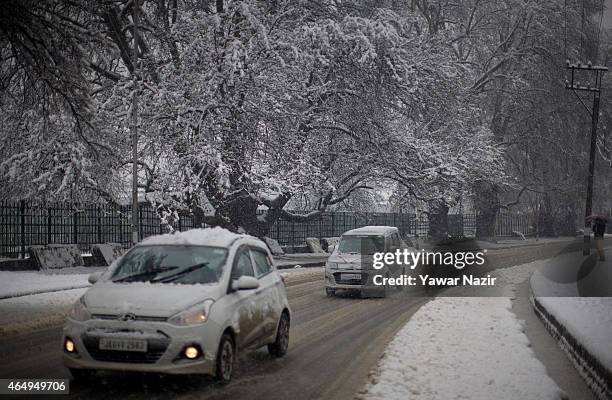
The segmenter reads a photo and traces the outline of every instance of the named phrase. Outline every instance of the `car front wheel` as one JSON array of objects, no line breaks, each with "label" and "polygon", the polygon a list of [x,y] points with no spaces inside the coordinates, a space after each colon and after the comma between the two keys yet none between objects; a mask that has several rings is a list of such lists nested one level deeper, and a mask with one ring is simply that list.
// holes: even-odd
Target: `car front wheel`
[{"label": "car front wheel", "polygon": [[270,354],[274,357],[283,357],[287,352],[289,340],[289,332],[290,324],[288,315],[285,313],[283,313],[279,322],[277,332],[276,338],[274,342],[268,345],[268,350]]},{"label": "car front wheel", "polygon": [[221,339],[217,355],[216,370],[216,379],[222,384],[226,384],[230,382],[232,376],[234,363],[234,344],[230,335],[224,334]]}]

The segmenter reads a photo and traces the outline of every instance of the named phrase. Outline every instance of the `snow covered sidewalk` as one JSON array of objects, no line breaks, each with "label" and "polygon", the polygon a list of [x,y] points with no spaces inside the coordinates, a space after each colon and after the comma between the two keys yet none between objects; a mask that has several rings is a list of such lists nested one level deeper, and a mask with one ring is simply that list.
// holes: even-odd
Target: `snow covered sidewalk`
[{"label": "snow covered sidewalk", "polygon": [[88,278],[89,274],[103,268],[71,268],[62,270],[60,274],[56,271],[47,273],[42,271],[21,271],[17,272],[9,271],[0,271],[0,299],[4,299],[35,294],[89,287]]},{"label": "snow covered sidewalk", "polygon": [[104,269],[105,268],[92,268],[78,267],[46,272],[40,271],[0,271],[0,337],[22,333],[53,326],[60,325],[74,303],[85,291],[89,286],[88,277],[90,273]]},{"label": "snow covered sidewalk", "polygon": [[530,281],[534,297],[534,306],[538,315],[577,369],[593,392],[601,399],[612,399],[612,297],[585,297],[605,295],[609,296],[612,290],[612,264],[608,248],[608,262],[597,262],[594,256],[586,258],[579,253],[572,254],[562,259],[554,259],[545,264],[535,272]]},{"label": "snow covered sidewalk", "polygon": [[[422,400],[469,399],[473,400],[506,399],[563,399],[564,393],[547,374],[544,366],[535,356],[523,331],[523,325],[512,311],[512,297],[515,291],[515,285],[525,281],[539,264],[535,262],[493,272],[502,286],[489,294],[502,297],[439,297],[424,305],[398,333],[388,347],[380,362],[378,372],[362,394],[364,399],[409,399]],[[470,295],[470,288],[452,288],[453,295]]]},{"label": "snow covered sidewalk", "polygon": [[55,292],[38,294],[0,300],[0,337],[26,333],[40,329],[61,325],[64,321],[71,308],[81,295],[85,292],[86,288],[65,290]]}]

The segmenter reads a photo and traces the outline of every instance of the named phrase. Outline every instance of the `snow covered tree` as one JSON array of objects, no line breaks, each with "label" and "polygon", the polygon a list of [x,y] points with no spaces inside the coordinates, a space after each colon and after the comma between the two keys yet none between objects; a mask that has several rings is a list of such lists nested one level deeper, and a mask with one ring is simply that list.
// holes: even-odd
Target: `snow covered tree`
[{"label": "snow covered tree", "polygon": [[[140,0],[138,62],[133,63],[132,0],[70,2],[55,0],[47,2],[2,2],[0,37],[2,104],[0,179],[4,197],[115,201],[129,185],[130,155],[129,132],[132,94],[139,93],[139,163],[141,188],[164,216],[174,216],[177,210],[194,212],[198,222],[264,236],[278,218],[302,221],[315,218],[325,210],[371,199],[372,188],[399,186],[401,201],[426,203],[434,237],[446,237],[446,212],[463,196],[475,195],[481,235],[491,235],[496,215],[509,193],[531,196],[546,181],[578,186],[580,173],[563,180],[563,174],[582,162],[575,151],[565,159],[546,143],[566,148],[581,125],[568,116],[571,102],[546,99],[549,92],[560,98],[559,76],[544,72],[560,62],[563,6],[559,0],[539,2],[476,0],[457,3],[430,0],[406,1],[364,1]],[[568,37],[575,50],[578,34],[574,26]],[[554,159],[545,169],[543,160]]]},{"label": "snow covered tree", "polygon": [[107,157],[113,150],[108,143],[98,135],[93,116],[92,92],[94,84],[95,56],[105,45],[105,38],[89,30],[84,17],[89,11],[85,5],[57,0],[47,2],[25,1],[8,1],[0,3],[0,105],[3,123],[0,128],[0,182],[3,188],[1,196],[8,198],[78,199],[84,192],[96,197],[99,190],[113,185],[112,165]]}]

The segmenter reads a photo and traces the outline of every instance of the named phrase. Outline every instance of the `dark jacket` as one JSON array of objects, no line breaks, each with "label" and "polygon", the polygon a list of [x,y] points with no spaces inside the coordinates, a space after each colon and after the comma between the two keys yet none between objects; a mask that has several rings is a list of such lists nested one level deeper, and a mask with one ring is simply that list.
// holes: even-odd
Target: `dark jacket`
[{"label": "dark jacket", "polygon": [[596,221],[593,226],[593,230],[595,238],[596,237],[603,237],[606,229],[606,225],[605,223],[600,221]]}]

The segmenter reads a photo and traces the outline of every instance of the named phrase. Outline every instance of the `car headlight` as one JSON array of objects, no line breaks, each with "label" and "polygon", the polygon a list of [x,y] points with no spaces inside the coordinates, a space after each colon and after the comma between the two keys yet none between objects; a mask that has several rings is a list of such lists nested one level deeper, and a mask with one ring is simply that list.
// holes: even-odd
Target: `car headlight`
[{"label": "car headlight", "polygon": [[178,313],[168,319],[168,322],[175,325],[184,326],[196,325],[205,323],[208,319],[210,314],[210,310],[215,300],[210,299],[191,307],[184,311]]},{"label": "car headlight", "polygon": [[90,319],[91,315],[85,304],[83,297],[81,297],[74,305],[71,310],[69,314],[69,318],[78,321],[85,321]]},{"label": "car headlight", "polygon": [[332,262],[327,262],[326,264],[326,268],[329,269],[338,269],[338,263]]}]

